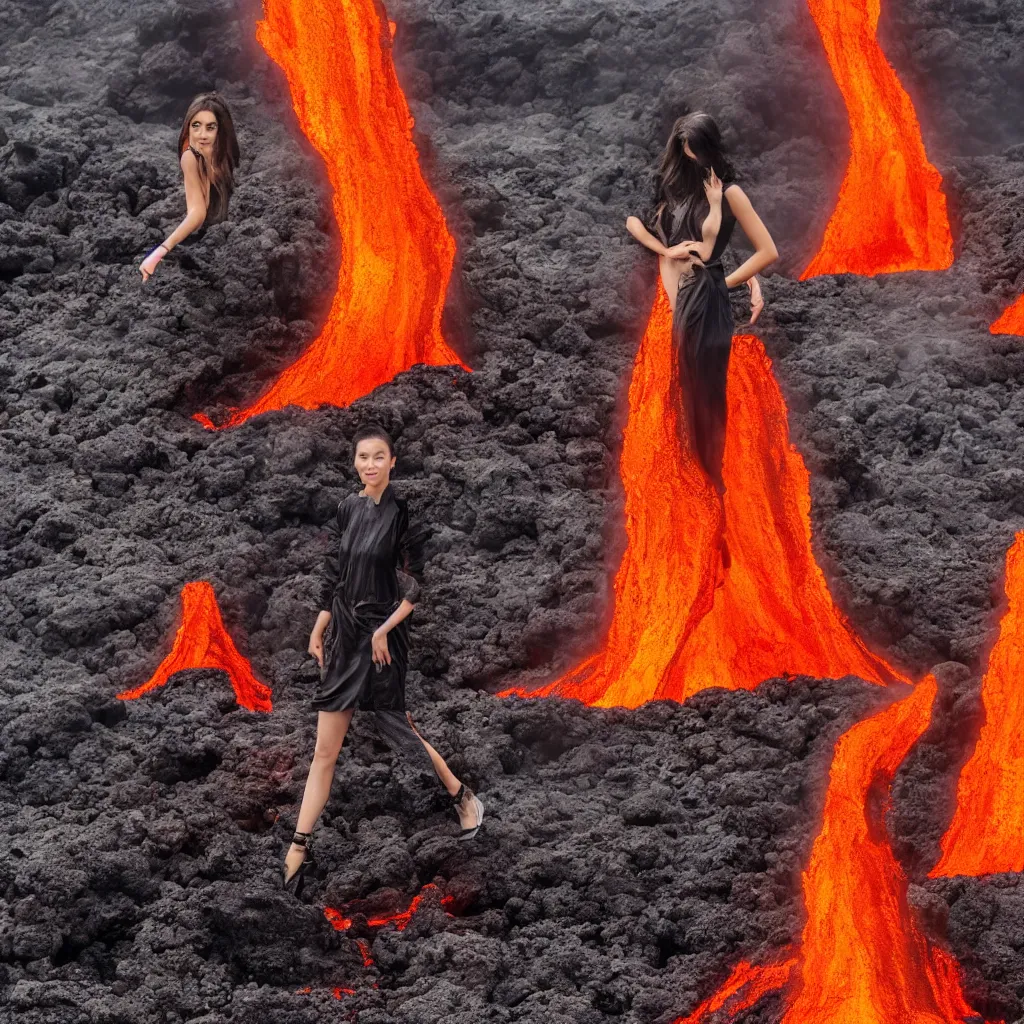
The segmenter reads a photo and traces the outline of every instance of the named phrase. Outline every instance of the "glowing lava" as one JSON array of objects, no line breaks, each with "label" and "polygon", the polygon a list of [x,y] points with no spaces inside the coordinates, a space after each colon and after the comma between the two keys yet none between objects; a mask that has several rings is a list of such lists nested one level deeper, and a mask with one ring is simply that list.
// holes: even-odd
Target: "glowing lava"
[{"label": "glowing lava", "polygon": [[922,935],[907,898],[908,882],[891,849],[885,828],[891,781],[902,760],[927,727],[937,686],[933,677],[928,677],[907,697],[852,728],[837,742],[829,779],[822,824],[802,880],[807,920],[795,955],[788,950],[786,960],[762,967],[741,963],[721,990],[676,1024],[699,1024],[710,1019],[730,1019],[771,991],[782,990],[782,1024],[962,1024],[964,1019],[982,1020],[965,1001],[956,961]]},{"label": "glowing lava", "polygon": [[881,0],[808,0],[809,8],[819,30],[831,69],[845,102],[851,130],[849,162],[833,215],[828,223],[821,248],[801,276],[801,280],[824,274],[851,273],[864,275],[913,270],[947,269],[953,262],[952,238],[940,173],[928,161],[913,104],[880,49],[876,36]]},{"label": "glowing lava", "polygon": [[[311,410],[323,405],[345,406],[418,363],[437,365],[463,364],[441,336],[441,316],[456,249],[438,205],[423,178],[412,136],[412,119],[391,60],[391,29],[374,0],[264,0],[265,19],[257,24],[257,39],[286,75],[299,125],[324,162],[333,191],[334,210],[342,240],[341,265],[332,307],[321,334],[254,404],[233,411],[224,426],[234,426],[255,415],[292,405]],[[214,425],[202,414],[195,417],[209,427]]]},{"label": "glowing lava", "polygon": [[1002,313],[1000,317],[990,326],[990,333],[996,335],[1013,335],[1024,336],[1024,295],[1022,295]]},{"label": "glowing lava", "polygon": [[271,689],[254,677],[249,661],[240,654],[226,629],[212,588],[209,583],[200,581],[186,584],[181,593],[182,621],[177,631],[172,649],[149,680],[137,688],[119,693],[118,699],[135,699],[150,691],[166,684],[173,674],[188,669],[219,669],[228,674],[239,705],[251,711],[272,712]]},{"label": "glowing lava", "polygon": [[668,299],[660,292],[634,365],[620,467],[625,493],[627,546],[614,582],[614,615],[603,648],[562,678],[537,690],[506,690],[524,696],[554,695],[579,699],[590,705],[635,707],[653,699],[683,700],[709,686],[752,689],[766,679],[795,673],[830,679],[851,674],[881,685],[902,677],[865,647],[834,603],[811,550],[809,477],[801,457],[789,442],[786,408],[761,342],[750,336],[735,337],[728,382],[728,432],[724,462],[726,535],[733,562],[722,587],[715,589],[715,541],[720,506],[692,454],[679,444],[676,424],[679,411]]},{"label": "glowing lava", "polygon": [[929,876],[978,875],[1024,871],[1024,683],[1024,533],[1019,533],[1008,554],[1005,587],[1008,603],[981,687],[984,722],[975,750],[960,774],[955,815],[941,842],[941,857]]},{"label": "glowing lava", "polygon": [[[394,923],[397,931],[404,931],[426,896],[439,893],[438,887],[432,883],[424,886],[412,900],[406,909],[387,914],[368,917],[366,923],[370,928],[377,928]],[[335,930],[341,931],[349,930],[354,920],[344,916],[341,911],[329,907],[324,910],[325,916]],[[455,904],[455,897],[450,895],[440,896],[439,902],[442,907],[446,908]],[[446,910],[449,917],[454,916],[451,912]]]}]

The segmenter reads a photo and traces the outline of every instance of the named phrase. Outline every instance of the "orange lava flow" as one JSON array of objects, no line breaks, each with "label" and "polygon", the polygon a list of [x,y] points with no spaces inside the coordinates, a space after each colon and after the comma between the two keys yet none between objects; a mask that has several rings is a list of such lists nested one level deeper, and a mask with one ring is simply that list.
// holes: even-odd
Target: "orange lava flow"
[{"label": "orange lava flow", "polygon": [[941,857],[929,876],[979,875],[1024,871],[1024,676],[1024,533],[1018,533],[1007,557],[1005,589],[1009,606],[1001,622],[998,636],[980,687],[985,720],[975,749],[960,774],[954,818],[941,841]]},{"label": "orange lava flow", "polygon": [[187,583],[181,593],[182,621],[177,631],[172,649],[149,680],[137,688],[118,693],[118,699],[135,699],[150,691],[166,684],[172,675],[185,669],[216,669],[225,671],[228,675],[239,705],[251,711],[272,712],[271,689],[256,678],[247,659],[240,654],[224,625],[213,589],[206,581]]},{"label": "orange lava flow", "polygon": [[660,291],[634,365],[620,467],[624,487],[627,546],[615,579],[613,617],[603,648],[557,681],[535,690],[511,689],[505,694],[578,698],[589,705],[634,707],[656,698],[682,701],[704,688],[752,689],[766,679],[795,673],[830,679],[851,674],[881,685],[902,677],[863,645],[835,604],[811,548],[809,477],[801,457],[789,441],[786,408],[762,344],[752,336],[736,336],[730,363],[727,396],[729,415],[724,465],[727,543],[733,560],[722,587],[714,587],[719,503],[692,453],[679,443],[676,425],[679,408],[668,300]]},{"label": "orange lava flow", "polygon": [[689,1024],[702,1024],[724,1006],[729,1021],[737,1010],[728,1001],[740,1001],[744,1009],[754,1003],[742,985],[755,984],[760,996],[781,988],[783,1001],[782,1024],[962,1024],[964,1019],[982,1020],[965,1001],[957,962],[946,952],[933,946],[922,933],[907,898],[908,881],[891,848],[884,824],[892,778],[905,756],[928,726],[937,685],[929,676],[907,697],[852,728],[836,743],[821,827],[802,881],[807,919],[794,960],[772,967],[735,972],[724,988],[684,1020]]},{"label": "orange lava flow", "polygon": [[788,980],[795,965],[795,959],[788,959],[776,964],[757,966],[745,961],[739,963],[719,990],[703,1002],[689,1016],[677,1018],[674,1024],[699,1024],[710,1016],[724,1009],[729,1019],[734,1019],[736,1015],[753,1006],[764,996],[783,987]]},{"label": "orange lava flow", "polygon": [[952,237],[940,172],[927,160],[919,123],[911,100],[883,54],[876,38],[881,0],[808,0],[808,6],[820,33],[831,69],[845,102],[851,130],[849,164],[820,249],[800,277],[804,280],[822,274],[849,273],[867,275],[902,271],[947,269],[953,262]]},{"label": "orange lava flow", "polygon": [[[423,178],[412,136],[412,118],[391,60],[391,29],[374,0],[264,0],[264,20],[257,24],[257,39],[286,75],[299,125],[324,162],[333,191],[333,205],[342,240],[341,263],[333,303],[320,335],[253,405],[232,411],[224,426],[235,426],[258,414],[292,405],[311,410],[323,405],[346,406],[419,362],[434,365],[463,365],[441,335],[441,315],[454,260],[455,246],[438,205]],[[195,418],[212,428],[211,420],[200,414]]]},{"label": "orange lava flow", "polygon": [[[438,887],[431,883],[424,886],[419,893],[411,901],[408,907],[404,910],[367,918],[367,926],[377,928],[394,923],[397,931],[404,931],[426,896],[438,892]],[[324,911],[325,916],[335,930],[341,931],[349,930],[354,920],[344,916],[341,911],[327,906]],[[439,900],[442,907],[453,906],[456,898],[450,895],[444,895]],[[453,916],[450,911],[445,910],[449,917]]]},{"label": "orange lava flow", "polygon": [[1011,335],[1024,336],[1024,295],[1022,295],[1014,303],[1010,305],[990,327],[990,333],[994,335]]}]

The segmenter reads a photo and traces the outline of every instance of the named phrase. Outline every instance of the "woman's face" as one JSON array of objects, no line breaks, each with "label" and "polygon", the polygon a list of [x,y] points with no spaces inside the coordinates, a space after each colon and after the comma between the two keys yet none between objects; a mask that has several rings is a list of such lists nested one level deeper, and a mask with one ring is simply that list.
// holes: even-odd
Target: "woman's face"
[{"label": "woman's face", "polygon": [[189,143],[201,153],[211,153],[217,137],[218,125],[216,117],[210,110],[200,110],[191,120],[189,126]]},{"label": "woman's face", "polygon": [[695,154],[692,150],[689,144],[688,140],[684,140],[684,145],[683,150],[686,156],[692,160],[697,161],[698,159]]},{"label": "woman's face", "polygon": [[359,442],[355,450],[354,466],[364,486],[373,488],[386,486],[395,463],[387,444],[382,438],[367,438]]}]

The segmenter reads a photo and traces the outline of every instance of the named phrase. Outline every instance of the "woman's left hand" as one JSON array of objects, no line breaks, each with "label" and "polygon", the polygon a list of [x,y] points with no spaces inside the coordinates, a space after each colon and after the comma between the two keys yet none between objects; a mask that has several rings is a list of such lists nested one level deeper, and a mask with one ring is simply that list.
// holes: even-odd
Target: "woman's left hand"
[{"label": "woman's left hand", "polygon": [[751,316],[750,325],[755,324],[761,313],[764,307],[764,301],[758,277],[755,275],[749,279],[748,284],[750,289],[751,303]]},{"label": "woman's left hand", "polygon": [[374,663],[381,666],[391,663],[391,657],[388,646],[387,639],[387,633],[381,629],[377,629],[372,635],[371,641],[372,659]]}]

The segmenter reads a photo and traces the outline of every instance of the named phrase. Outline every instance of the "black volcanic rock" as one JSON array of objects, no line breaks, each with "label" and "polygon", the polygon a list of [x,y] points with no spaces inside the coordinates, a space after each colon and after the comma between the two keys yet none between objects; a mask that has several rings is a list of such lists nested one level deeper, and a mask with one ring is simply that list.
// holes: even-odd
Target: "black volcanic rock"
[{"label": "black volcanic rock", "polygon": [[[426,176],[444,208],[460,252],[445,324],[474,372],[418,367],[345,410],[275,412],[226,433],[206,433],[190,416],[250,401],[315,335],[330,303],[339,250],[324,171],[297,129],[283,77],[253,42],[255,5],[144,0],[49,4],[0,0],[0,852],[0,1009],[20,1021],[305,1021],[358,1008],[361,1021],[666,1021],[696,1005],[740,957],[764,956],[793,940],[800,926],[799,875],[816,828],[833,739],[890,694],[853,683],[772,682],[754,694],[706,692],[682,708],[658,703],[631,713],[497,699],[479,691],[562,672],[598,644],[622,537],[617,461],[629,368],[654,292],[654,262],[627,239],[622,221],[641,206],[667,125],[687,106],[720,116],[749,191],[783,250],[761,330],[790,408],[793,437],[811,469],[816,552],[840,604],[869,642],[914,674],[953,658],[941,715],[897,782],[891,825],[922,915],[965,963],[973,1004],[1013,1021],[1024,1012],[1021,914],[1016,879],[924,881],[971,735],[980,662],[996,624],[1003,554],[1023,522],[1019,338],[991,338],[986,326],[1024,286],[1018,214],[1024,181],[1018,13],[987,3],[891,0],[881,23],[883,44],[914,97],[929,151],[943,173],[956,235],[957,263],[945,273],[793,281],[816,248],[847,159],[845,113],[803,0],[775,4],[549,0],[394,0],[396,69],[411,102]],[[399,437],[399,487],[435,532],[415,634],[412,698],[417,720],[488,801],[488,826],[475,847],[460,848],[436,786],[397,774],[358,719],[319,838],[314,905],[285,900],[275,881],[312,748],[312,667],[306,654],[322,523],[353,482],[347,440],[360,420],[380,417]],[[230,99],[244,152],[230,219],[170,256],[144,288],[136,264],[183,212],[173,141],[188,97],[214,86]],[[231,633],[275,695],[270,717],[240,711],[222,674],[192,671],[131,705],[114,696],[148,677],[168,649],[183,583],[210,580]],[[406,930],[373,935],[376,971],[366,971],[353,941],[326,926],[318,905],[408,898],[431,880],[460,904],[454,919],[431,902]],[[360,990],[338,1006],[333,986]],[[774,1020],[770,1001],[750,1019]]]}]

